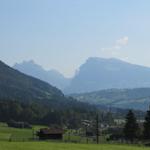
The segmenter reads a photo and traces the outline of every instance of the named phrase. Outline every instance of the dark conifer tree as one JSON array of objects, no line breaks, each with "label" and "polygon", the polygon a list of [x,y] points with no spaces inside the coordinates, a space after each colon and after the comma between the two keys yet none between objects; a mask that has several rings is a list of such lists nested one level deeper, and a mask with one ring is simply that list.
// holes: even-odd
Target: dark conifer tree
[{"label": "dark conifer tree", "polygon": [[126,116],[126,123],[124,127],[124,136],[127,141],[131,141],[132,142],[138,137],[139,129],[138,124],[136,120],[136,118],[133,112],[131,111],[133,110],[129,110],[128,114]]},{"label": "dark conifer tree", "polygon": [[145,139],[149,140],[150,138],[150,110],[148,110],[145,117],[144,127],[143,134],[144,139]]}]

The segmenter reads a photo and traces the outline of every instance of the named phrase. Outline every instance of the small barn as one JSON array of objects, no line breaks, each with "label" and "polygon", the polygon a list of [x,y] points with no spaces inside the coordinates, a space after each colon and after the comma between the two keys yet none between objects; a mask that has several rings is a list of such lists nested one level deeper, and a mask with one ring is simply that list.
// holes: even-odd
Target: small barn
[{"label": "small barn", "polygon": [[40,129],[37,133],[37,137],[38,136],[40,140],[46,140],[50,139],[57,140],[62,140],[63,139],[63,135],[64,131],[63,129],[53,128],[44,128]]}]

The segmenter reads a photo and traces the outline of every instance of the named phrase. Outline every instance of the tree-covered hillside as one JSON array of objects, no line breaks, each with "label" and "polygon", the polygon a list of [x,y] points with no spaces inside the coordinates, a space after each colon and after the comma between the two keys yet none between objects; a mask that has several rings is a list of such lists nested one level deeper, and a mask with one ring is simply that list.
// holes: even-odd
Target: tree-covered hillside
[{"label": "tree-covered hillside", "polygon": [[73,94],[72,96],[78,100],[83,102],[87,102],[92,104],[108,106],[109,107],[125,108],[127,109],[131,108],[133,109],[146,110],[149,108],[150,102],[150,88],[137,88],[135,89],[117,89],[103,90],[94,92],[79,94]]},{"label": "tree-covered hillside", "polygon": [[12,120],[31,123],[32,124],[37,124],[55,126],[64,126],[70,128],[77,128],[81,127],[82,120],[86,120],[87,119],[91,120],[95,118],[96,111],[95,107],[81,102],[77,102],[74,100],[68,99],[68,101],[64,101],[62,102],[55,100],[57,101],[52,101],[46,104],[37,102],[23,103],[24,102],[15,101],[7,99],[3,99],[5,100],[0,100],[0,122],[8,122]]},{"label": "tree-covered hillside", "polygon": [[56,97],[59,99],[63,98],[64,96],[61,91],[45,82],[44,82],[40,80],[24,74],[18,71],[13,69],[2,62],[0,62],[0,98],[9,99],[15,99],[23,101],[38,100],[42,100],[47,99],[51,100],[52,99],[56,99]]},{"label": "tree-covered hillside", "polygon": [[81,125],[81,121],[85,119],[89,119],[94,118],[96,111],[95,107],[86,103],[80,102],[70,97],[65,97],[61,91],[45,82],[35,78],[26,75],[20,72],[13,69],[2,62],[0,62],[0,121],[6,122],[10,120],[20,121],[24,121],[33,124],[38,124],[55,125],[53,124],[60,125],[64,125],[70,128],[75,128]]}]

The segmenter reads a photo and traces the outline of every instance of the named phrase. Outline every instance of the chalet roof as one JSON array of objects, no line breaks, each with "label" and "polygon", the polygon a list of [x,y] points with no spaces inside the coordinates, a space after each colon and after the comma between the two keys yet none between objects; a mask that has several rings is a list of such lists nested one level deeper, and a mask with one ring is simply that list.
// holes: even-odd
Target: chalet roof
[{"label": "chalet roof", "polygon": [[64,132],[64,130],[60,128],[42,128],[41,130],[40,128],[40,133],[45,134],[63,134]]}]

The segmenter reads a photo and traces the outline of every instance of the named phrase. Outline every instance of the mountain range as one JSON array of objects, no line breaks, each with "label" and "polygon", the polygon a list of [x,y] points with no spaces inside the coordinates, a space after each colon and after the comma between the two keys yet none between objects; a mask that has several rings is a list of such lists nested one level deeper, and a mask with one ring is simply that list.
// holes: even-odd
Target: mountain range
[{"label": "mountain range", "polygon": [[120,89],[127,88],[135,88],[146,87],[150,87],[150,68],[125,62],[125,61],[120,60],[112,58],[108,59],[101,58],[95,57],[91,57],[82,65],[80,67],[78,72],[71,81],[69,86],[65,89],[65,93],[79,93],[90,92],[105,89],[109,89],[116,88]]},{"label": "mountain range", "polygon": [[21,72],[34,77],[42,80],[62,90],[69,85],[70,81],[70,79],[69,78],[65,78],[62,74],[55,70],[48,70],[48,71],[44,69],[39,65],[37,64],[32,60],[28,61],[23,61],[23,62],[19,64],[20,63],[16,63],[13,67],[15,69],[20,71]]},{"label": "mountain range", "polygon": [[150,87],[150,68],[138,65],[133,64],[120,60],[112,58],[108,59],[95,57],[91,57],[87,59],[85,63],[81,65],[74,77],[69,79],[64,77],[64,76],[57,71],[53,70],[47,71],[43,69],[40,65],[38,65],[33,61],[25,61],[20,64],[16,64],[15,63],[14,68],[24,73],[40,79],[62,90],[65,94],[78,93],[84,93],[102,90],[116,88],[116,89],[135,88]]},{"label": "mountain range", "polygon": [[[39,79],[32,77],[10,67],[1,61],[0,62],[0,99],[9,99],[18,100],[26,102],[30,102],[35,100],[44,102],[48,101],[55,102],[55,106],[60,104],[69,103],[70,99],[72,103],[72,99],[65,97],[61,91],[55,87]],[[109,106],[113,107],[122,108],[131,108],[144,110],[148,109],[150,102],[150,88],[136,88],[134,89],[115,89],[101,90],[96,92],[92,92],[77,94],[71,94],[76,100],[83,102],[87,102],[93,104],[105,106],[109,107]],[[118,72],[118,69],[127,73],[129,69],[133,74],[134,72],[135,77],[133,76],[135,78],[134,82],[131,82],[133,86],[139,78],[138,86],[144,86],[145,82],[148,87],[149,81],[148,77],[150,69],[149,68],[136,65],[129,64],[121,61],[113,59],[109,59],[108,65],[102,66],[103,70],[107,70],[109,67],[108,72],[113,72],[114,70]],[[85,72],[89,65],[89,60],[91,65],[91,69],[98,64],[101,64],[102,59],[96,58],[90,58],[86,63],[82,65],[78,73],[75,77],[76,79],[80,75],[81,77],[81,72]],[[125,79],[127,83],[127,79],[132,79],[131,77],[126,74]],[[84,87],[82,84],[82,80],[85,81],[84,78],[82,78],[80,87]],[[119,79],[123,77],[118,78],[118,82],[125,82]],[[126,65],[126,70],[122,70],[121,66],[125,68]],[[90,62],[96,61],[94,65]],[[120,85],[120,83],[117,83],[113,85]],[[114,66],[118,66],[119,67],[115,69]],[[91,79],[95,79],[87,75]],[[96,78],[100,79],[101,76]],[[97,71],[94,68],[93,71]],[[137,74],[136,71],[140,71]],[[93,76],[93,73],[89,74]],[[77,104],[81,105],[73,100]],[[73,81],[75,79],[72,79],[72,83]],[[109,81],[114,81],[110,79]],[[130,82],[126,84],[127,86]],[[112,65],[110,70],[111,63]],[[106,61],[104,58],[104,62]],[[84,71],[84,67],[86,68]],[[34,68],[32,71],[34,72]],[[111,75],[107,75],[107,77]],[[86,81],[90,84],[90,82]],[[119,66],[120,63],[120,68]],[[104,80],[104,75],[103,78]],[[95,83],[96,85],[96,80]],[[101,83],[100,86],[101,88]]]},{"label": "mountain range", "polygon": [[120,89],[127,88],[135,88],[146,87],[150,87],[150,68],[125,62],[125,61],[120,60],[112,58],[108,59],[95,57],[89,57],[84,64],[82,64],[73,78],[67,78],[62,75],[62,74],[55,70],[46,71],[39,65],[38,65],[33,61],[24,61],[20,64],[16,64],[12,67],[24,73],[32,76],[42,80],[62,90],[65,94],[90,92],[99,90],[116,88]]}]

